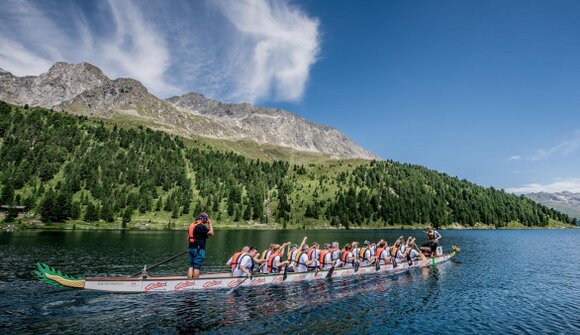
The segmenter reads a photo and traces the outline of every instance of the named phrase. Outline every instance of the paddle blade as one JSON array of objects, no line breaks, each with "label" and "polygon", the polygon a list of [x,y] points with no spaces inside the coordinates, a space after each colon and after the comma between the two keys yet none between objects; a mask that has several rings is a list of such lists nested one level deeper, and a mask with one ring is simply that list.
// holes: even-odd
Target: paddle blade
[{"label": "paddle blade", "polygon": [[376,261],[375,263],[375,267],[376,271],[379,271],[380,269],[380,261]]},{"label": "paddle blade", "polygon": [[287,278],[287,265],[284,269],[283,276],[283,280],[284,282]]},{"label": "paddle blade", "polygon": [[359,269],[359,265],[360,265],[358,261],[355,261],[354,264],[354,272],[356,273]]},{"label": "paddle blade", "polygon": [[329,270],[326,276],[327,280],[329,277],[330,279],[332,275],[334,270],[334,264]]}]

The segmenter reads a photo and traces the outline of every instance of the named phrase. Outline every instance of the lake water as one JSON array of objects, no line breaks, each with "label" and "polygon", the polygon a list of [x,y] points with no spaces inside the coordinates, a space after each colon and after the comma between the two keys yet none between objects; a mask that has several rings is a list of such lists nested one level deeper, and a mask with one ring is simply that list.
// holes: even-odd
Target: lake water
[{"label": "lake water", "polygon": [[[580,334],[580,230],[529,230],[525,231],[442,231],[444,248],[449,251],[451,244],[461,245],[462,252],[451,261],[432,268],[418,269],[395,276],[372,274],[347,278],[259,287],[242,287],[230,294],[226,291],[126,294],[115,294],[58,288],[39,282],[34,275],[35,263],[40,260],[67,274],[81,277],[131,274],[141,269],[144,263],[152,264],[186,249],[185,232],[169,231],[156,232],[134,231],[43,231],[0,233],[0,333],[71,333],[152,333],[269,334],[277,332],[296,334],[371,334],[381,333],[416,334]],[[270,242],[301,241],[304,235],[317,242],[337,241],[341,242],[386,239],[391,242],[400,235],[423,237],[420,231],[218,231],[209,243],[205,270],[225,269],[223,264],[234,250],[245,244],[252,244],[262,249]],[[155,273],[177,273],[186,271],[187,260],[185,256],[158,269]]]}]

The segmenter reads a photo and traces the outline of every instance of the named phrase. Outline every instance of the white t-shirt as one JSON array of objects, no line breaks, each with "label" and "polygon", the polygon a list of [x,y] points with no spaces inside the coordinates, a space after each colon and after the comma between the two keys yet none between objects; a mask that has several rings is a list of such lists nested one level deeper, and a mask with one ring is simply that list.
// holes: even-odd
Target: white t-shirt
[{"label": "white t-shirt", "polygon": [[335,261],[337,265],[341,263],[340,259],[341,255],[341,250],[339,249],[333,251],[332,256],[333,260]]},{"label": "white t-shirt", "polygon": [[389,258],[389,251],[386,250],[388,249],[384,249],[379,256],[379,257],[380,264],[385,264]]},{"label": "white t-shirt", "polygon": [[364,251],[363,258],[360,263],[361,266],[367,266],[369,265],[369,261],[368,260],[371,256],[372,255],[370,250],[368,249],[367,249]]},{"label": "white t-shirt", "polygon": [[314,262],[309,266],[311,267],[315,267],[319,265],[320,251],[319,249],[315,249],[312,253],[312,258],[309,260],[313,260],[316,262]]},{"label": "white t-shirt", "polygon": [[360,253],[360,248],[354,248],[353,247],[352,252],[356,259],[357,258],[358,260],[359,251]]},{"label": "white t-shirt", "polygon": [[298,250],[295,250],[290,253],[289,262],[289,268],[294,268],[296,265],[296,259],[295,259],[297,256]]},{"label": "white t-shirt", "polygon": [[353,266],[352,262],[353,254],[352,252],[349,252],[346,257],[345,262],[343,262],[343,268],[352,268]]},{"label": "white t-shirt", "polygon": [[334,263],[332,257],[332,253],[327,253],[324,258],[324,265],[323,269],[330,269]]},{"label": "white t-shirt", "polygon": [[410,252],[411,259],[415,259],[419,258],[419,252],[417,250],[413,249]]},{"label": "white t-shirt", "polygon": [[299,257],[298,264],[294,267],[294,271],[297,272],[306,272],[308,269],[306,265],[305,265],[308,260],[309,260],[308,257],[307,253],[302,253]]},{"label": "white t-shirt", "polygon": [[251,272],[252,270],[253,263],[254,263],[252,258],[249,254],[245,254],[241,256],[240,255],[240,259],[238,259],[239,264],[240,265],[235,268],[233,272],[233,276],[245,276],[246,274],[242,271],[241,266],[244,266],[247,270]]}]

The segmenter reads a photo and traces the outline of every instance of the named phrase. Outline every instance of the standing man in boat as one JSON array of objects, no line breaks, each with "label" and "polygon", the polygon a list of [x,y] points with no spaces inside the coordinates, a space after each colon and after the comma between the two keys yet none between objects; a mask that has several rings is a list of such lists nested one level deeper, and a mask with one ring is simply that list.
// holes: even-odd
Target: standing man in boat
[{"label": "standing man in boat", "polygon": [[196,221],[191,224],[188,231],[189,243],[189,263],[188,278],[199,278],[201,268],[205,259],[206,251],[206,239],[214,234],[213,224],[207,213],[202,212],[196,217]]},{"label": "standing man in boat", "polygon": [[426,246],[431,248],[431,256],[435,256],[436,251],[439,242],[442,237],[440,233],[438,231],[434,230],[432,226],[429,226],[429,227],[426,233],[427,234],[428,242],[422,245],[422,246]]}]

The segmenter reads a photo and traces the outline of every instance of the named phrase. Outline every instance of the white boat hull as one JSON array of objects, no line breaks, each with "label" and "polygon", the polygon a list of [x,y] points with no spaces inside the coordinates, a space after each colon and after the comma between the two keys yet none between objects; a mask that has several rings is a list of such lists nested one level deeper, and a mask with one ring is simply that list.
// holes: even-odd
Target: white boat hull
[{"label": "white boat hull", "polygon": [[[250,278],[242,277],[233,277],[226,273],[208,273],[203,275],[198,279],[189,279],[185,276],[158,276],[143,278],[113,277],[105,278],[87,278],[84,283],[84,289],[113,292],[146,292],[169,291],[182,291],[216,289],[229,289],[244,286],[253,286],[288,283],[327,278],[328,271],[322,270],[317,272],[288,272],[286,280],[283,280],[283,274],[258,274]],[[345,277],[370,273],[394,274],[407,271],[414,268],[429,266],[445,262],[456,254],[452,253],[436,257],[427,261],[416,261],[411,267],[405,262],[400,263],[395,269],[391,264],[382,264],[378,272],[374,265],[359,268],[356,273],[353,268],[344,268],[336,267],[332,274],[332,278]]]}]

